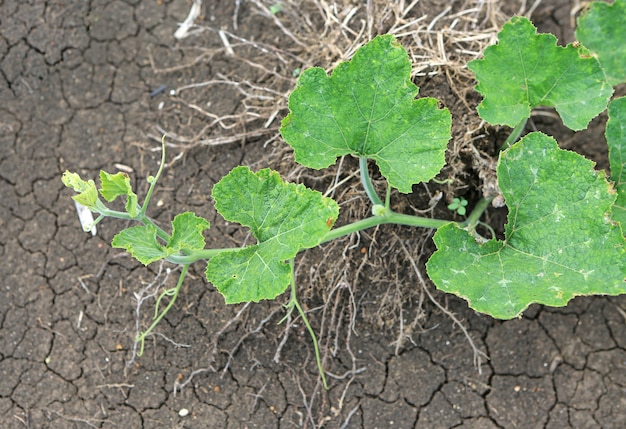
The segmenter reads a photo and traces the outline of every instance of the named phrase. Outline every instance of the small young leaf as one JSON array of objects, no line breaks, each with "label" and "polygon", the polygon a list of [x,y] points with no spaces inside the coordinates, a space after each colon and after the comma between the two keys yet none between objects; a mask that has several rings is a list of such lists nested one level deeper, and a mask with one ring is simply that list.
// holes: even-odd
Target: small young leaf
[{"label": "small young leaf", "polygon": [[615,85],[626,81],[626,0],[615,0],[613,4],[601,2],[592,2],[589,10],[579,18],[576,33],[577,39],[585,46],[595,53],[608,78],[611,85]]},{"label": "small young leaf", "polygon": [[186,249],[193,250],[203,249],[205,245],[204,238],[202,232],[209,227],[209,222],[202,218],[196,216],[190,212],[186,212],[176,216],[172,223],[172,236],[167,246],[162,245],[157,238],[157,231],[155,227],[150,224],[128,228],[119,232],[113,239],[112,244],[113,247],[126,249],[129,253],[143,264],[146,265],[165,258]]},{"label": "small young leaf", "polygon": [[438,109],[437,100],[430,98],[414,99],[419,89],[410,81],[411,63],[406,52],[391,35],[376,37],[357,51],[351,61],[340,63],[329,77],[322,68],[311,68],[301,74],[296,88],[289,97],[290,114],[282,121],[281,134],[294,150],[296,161],[308,167],[318,169],[327,167],[335,162],[337,157],[349,154],[374,159],[378,165],[381,173],[389,181],[390,185],[405,193],[411,192],[412,185],[433,178],[444,165],[446,145],[451,136],[451,117],[448,109]]},{"label": "small young leaf", "polygon": [[607,121],[605,133],[609,149],[610,176],[612,181],[614,181],[617,192],[617,199],[613,208],[612,218],[621,223],[623,232],[626,233],[626,97],[622,97],[612,101],[608,109],[609,120]]},{"label": "small young leaf", "polygon": [[565,125],[574,131],[586,128],[591,119],[604,110],[612,93],[612,88],[606,81],[604,73],[597,60],[584,48],[571,45],[564,47],[557,46],[555,37],[550,34],[537,34],[536,29],[528,19],[521,17],[513,17],[503,28],[499,35],[499,42],[485,50],[483,59],[471,61],[467,66],[474,72],[479,83],[475,88],[484,98],[478,108],[480,117],[492,124],[503,124],[513,127],[530,117],[531,109],[540,106],[555,107]]},{"label": "small young leaf", "polygon": [[290,268],[286,261],[294,257],[300,250],[313,247],[320,243],[338,216],[339,208],[335,201],[303,186],[284,182],[277,173],[264,168],[255,174],[246,167],[237,167],[215,185],[212,193],[217,211],[228,221],[236,222],[249,227],[258,244],[231,251],[223,252],[210,259],[206,271],[206,276],[224,296],[227,303],[273,299],[287,288],[291,280]]},{"label": "small young leaf", "polygon": [[554,306],[564,306],[573,296],[595,294],[616,295],[626,293],[626,243],[619,227],[609,219],[610,209],[616,198],[602,172],[594,171],[592,162],[575,153],[559,149],[555,141],[550,137],[540,133],[531,133],[503,153],[497,168],[499,185],[506,199],[509,210],[504,242],[494,239],[480,245],[465,231],[452,224],[439,228],[434,237],[437,250],[427,263],[428,274],[438,288],[465,298],[472,309],[503,319],[517,317],[531,302]]},{"label": "small young leaf", "polygon": [[175,250],[166,248],[159,243],[156,237],[157,232],[155,227],[151,225],[143,225],[128,228],[121,231],[113,237],[112,247],[117,248],[122,248],[126,250],[135,258],[145,265],[147,265],[151,263],[167,257],[175,252]]},{"label": "small young leaf", "polygon": [[100,193],[106,201],[111,202],[115,200],[119,196],[125,196],[131,193],[133,193],[129,177],[126,173],[120,172],[115,174],[111,174],[104,171],[100,171],[101,188]]},{"label": "small young leaf", "polygon": [[98,200],[98,192],[93,180],[86,181],[82,180],[78,174],[67,171],[65,171],[62,177],[62,181],[65,186],[74,190],[79,194],[72,197],[75,201],[89,209],[92,210],[94,209]]},{"label": "small young leaf", "polygon": [[137,210],[137,196],[132,189],[129,176],[125,173],[121,172],[115,174],[111,174],[101,170],[100,175],[101,186],[100,193],[106,201],[111,202],[120,196],[127,196],[126,210],[132,217],[136,216]]},{"label": "small young leaf", "polygon": [[193,250],[199,250],[205,248],[205,240],[202,234],[204,230],[208,229],[210,225],[208,221],[190,212],[185,212],[176,216],[172,222],[172,236],[167,247],[173,251],[177,251],[186,249]]}]

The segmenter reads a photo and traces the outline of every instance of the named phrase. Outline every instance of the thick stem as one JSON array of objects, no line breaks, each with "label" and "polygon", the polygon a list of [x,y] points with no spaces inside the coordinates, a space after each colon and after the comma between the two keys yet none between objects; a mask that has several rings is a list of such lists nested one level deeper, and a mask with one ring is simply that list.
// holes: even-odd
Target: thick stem
[{"label": "thick stem", "polygon": [[375,216],[368,218],[331,230],[324,238],[320,244],[328,242],[343,236],[379,225],[392,223],[395,224],[436,229],[451,222],[452,221],[418,217],[396,213],[390,210],[381,216]]},{"label": "thick stem", "polygon": [[369,198],[373,205],[383,205],[382,201],[376,192],[371,181],[367,164],[367,157],[359,157],[360,174],[362,183]]},{"label": "thick stem", "polygon": [[[347,235],[382,224],[398,224],[419,227],[436,229],[446,224],[450,223],[450,221],[419,217],[387,211],[383,216],[374,216],[331,230],[324,238],[320,244],[322,244]],[[200,260],[207,260],[225,251],[237,250],[237,248],[217,248],[213,249],[189,250],[183,251],[185,255],[171,255],[165,258],[168,262],[179,264],[190,264]]]}]

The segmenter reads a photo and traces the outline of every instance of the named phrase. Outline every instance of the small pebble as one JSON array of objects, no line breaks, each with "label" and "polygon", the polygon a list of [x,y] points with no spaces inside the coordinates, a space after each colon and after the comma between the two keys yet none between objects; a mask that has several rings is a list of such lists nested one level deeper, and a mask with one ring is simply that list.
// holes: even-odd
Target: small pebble
[{"label": "small pebble", "polygon": [[184,417],[188,415],[189,414],[189,410],[185,408],[182,408],[178,413],[180,417]]}]

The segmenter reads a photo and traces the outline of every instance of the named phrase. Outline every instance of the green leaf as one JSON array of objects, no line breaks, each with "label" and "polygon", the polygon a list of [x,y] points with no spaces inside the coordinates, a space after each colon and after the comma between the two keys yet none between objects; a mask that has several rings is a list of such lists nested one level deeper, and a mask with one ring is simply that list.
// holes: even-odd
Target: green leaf
[{"label": "green leaf", "polygon": [[596,294],[616,295],[626,293],[626,243],[619,227],[608,218],[616,197],[602,172],[594,171],[592,162],[575,153],[559,149],[555,141],[550,137],[540,133],[531,133],[502,154],[497,170],[499,184],[509,208],[504,241],[493,239],[481,245],[470,234],[452,224],[439,228],[434,237],[437,250],[427,263],[428,275],[439,289],[465,298],[472,309],[503,319],[517,317],[531,302],[554,306],[564,306],[574,296]]},{"label": "green leaf", "polygon": [[67,171],[65,171],[62,177],[62,181],[65,186],[74,190],[79,194],[72,197],[75,201],[95,212],[96,203],[98,200],[98,192],[93,180],[86,181],[82,180],[78,174]]},{"label": "green leaf", "polygon": [[564,47],[557,46],[555,37],[550,34],[537,34],[536,29],[528,19],[521,17],[513,17],[503,28],[499,35],[499,42],[485,50],[483,59],[471,61],[467,66],[474,72],[479,83],[475,88],[484,98],[478,108],[480,117],[492,124],[503,124],[513,127],[530,117],[531,109],[540,106],[555,107],[564,124],[572,130],[580,130],[586,128],[591,119],[604,110],[613,90],[606,81],[604,73],[597,60],[591,56],[585,48],[571,45]]},{"label": "green leaf", "polygon": [[172,223],[172,236],[167,245],[162,245],[157,238],[157,229],[150,224],[128,228],[119,232],[113,239],[112,246],[116,248],[123,248],[144,265],[166,258],[183,250],[198,250],[204,248],[205,242],[202,232],[209,227],[209,222],[202,218],[196,216],[189,211],[176,216]]},{"label": "green leaf", "polygon": [[255,174],[246,167],[237,167],[215,185],[212,193],[217,211],[228,221],[237,222],[248,227],[259,243],[244,248],[220,253],[209,260],[205,276],[224,296],[227,303],[235,303],[275,298],[287,288],[291,280],[291,270],[287,261],[294,257],[300,250],[316,246],[321,242],[338,216],[339,208],[335,201],[301,185],[283,182],[278,173],[263,169]]},{"label": "green leaf", "polygon": [[374,159],[383,175],[392,186],[405,193],[411,192],[412,185],[433,178],[444,165],[446,144],[450,138],[451,118],[448,109],[438,109],[437,100],[430,98],[414,99],[419,89],[410,81],[411,63],[406,52],[391,35],[377,37],[359,49],[351,61],[340,63],[329,77],[322,68],[311,68],[302,73],[296,88],[289,97],[290,114],[282,121],[281,134],[294,150],[296,161],[308,167],[318,169],[324,168],[336,162],[336,158],[348,154]]},{"label": "green leaf", "polygon": [[205,248],[205,240],[202,232],[210,227],[209,222],[191,212],[185,212],[176,216],[172,222],[172,236],[167,247],[174,251],[185,250],[199,250]]},{"label": "green leaf", "polygon": [[626,97],[622,97],[612,101],[608,109],[609,120],[606,125],[606,137],[609,148],[609,158],[611,177],[617,191],[617,199],[613,208],[612,218],[621,223],[623,231],[626,233]]},{"label": "green leaf", "polygon": [[592,2],[590,9],[579,18],[575,36],[585,46],[595,53],[608,78],[610,85],[616,85],[626,80],[626,0],[615,0],[613,4],[601,2]]},{"label": "green leaf", "polygon": [[147,265],[151,263],[167,257],[175,252],[175,250],[167,248],[159,243],[156,237],[157,233],[155,226],[149,225],[136,226],[125,229],[114,236],[112,243],[112,247],[117,248],[122,248],[126,250],[135,258],[145,265]]},{"label": "green leaf", "polygon": [[129,176],[125,173],[121,172],[115,174],[111,174],[104,171],[100,171],[100,176],[101,186],[100,193],[106,201],[111,202],[120,196],[127,196],[126,210],[130,215],[131,217],[135,217],[137,213],[137,196],[132,189]]},{"label": "green leaf", "polygon": [[125,196],[133,192],[132,189],[129,176],[125,173],[120,172],[115,174],[111,174],[104,171],[100,171],[101,188],[100,193],[106,201],[111,202],[115,200],[119,196]]}]

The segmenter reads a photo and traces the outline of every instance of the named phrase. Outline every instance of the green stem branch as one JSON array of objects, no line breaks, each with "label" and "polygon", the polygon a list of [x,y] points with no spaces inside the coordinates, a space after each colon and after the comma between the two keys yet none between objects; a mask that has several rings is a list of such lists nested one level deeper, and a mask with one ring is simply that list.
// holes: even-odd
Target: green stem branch
[{"label": "green stem branch", "polygon": [[452,221],[419,217],[397,213],[387,210],[384,215],[371,217],[331,230],[324,238],[320,244],[325,243],[349,234],[383,224],[397,224],[410,226],[436,229],[441,227],[446,224]]},{"label": "green stem branch", "polygon": [[105,207],[98,207],[98,213],[103,216],[127,220],[131,220],[140,222],[145,225],[152,225],[156,230],[157,236],[166,242],[170,241],[171,237],[168,233],[161,228],[150,218],[144,214],[140,212],[137,216],[133,217],[128,213],[109,209]]},{"label": "green stem branch", "polygon": [[479,222],[480,218],[491,202],[494,197],[487,198],[481,198],[465,221],[461,224],[464,226],[467,226],[468,230],[474,231]]},{"label": "green stem branch", "polygon": [[157,182],[161,175],[165,165],[165,139],[166,135],[164,134],[162,137],[161,146],[162,144],[161,156],[161,160],[157,174],[153,177],[149,179],[150,185],[142,206],[140,212],[140,216],[145,216],[149,203],[151,197]]},{"label": "green stem branch", "polygon": [[200,260],[207,260],[223,252],[228,251],[233,251],[241,249],[239,248],[214,248],[210,249],[188,250],[181,251],[185,254],[179,255],[171,255],[166,258],[165,259],[169,262],[176,264],[190,264]]}]

